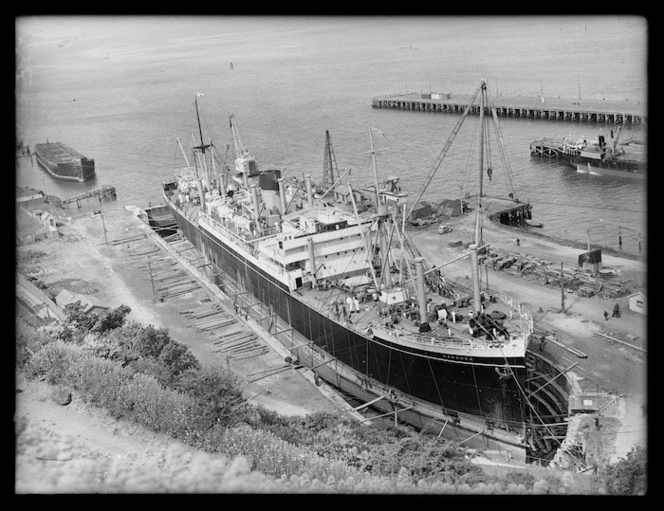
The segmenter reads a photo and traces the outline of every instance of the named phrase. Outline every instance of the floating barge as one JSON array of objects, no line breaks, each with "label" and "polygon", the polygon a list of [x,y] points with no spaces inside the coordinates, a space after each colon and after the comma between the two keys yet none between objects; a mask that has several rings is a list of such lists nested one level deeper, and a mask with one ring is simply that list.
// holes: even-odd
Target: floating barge
[{"label": "floating barge", "polygon": [[[498,116],[517,118],[558,120],[577,122],[589,122],[618,124],[639,125],[646,123],[645,106],[638,102],[587,99],[579,101],[566,98],[551,98],[512,96],[500,96],[492,100]],[[435,93],[403,93],[372,98],[372,108],[385,108],[414,111],[453,113],[461,114],[469,107],[472,114],[479,114],[480,109],[479,105],[469,105],[471,96],[467,94]],[[485,113],[489,113],[489,106],[485,106]]]},{"label": "floating barge", "polygon": [[39,165],[43,168],[52,176],[57,179],[72,181],[84,182],[94,177],[95,173],[95,164],[94,159],[88,158],[66,145],[60,142],[51,143],[48,142],[35,145],[34,151]]}]

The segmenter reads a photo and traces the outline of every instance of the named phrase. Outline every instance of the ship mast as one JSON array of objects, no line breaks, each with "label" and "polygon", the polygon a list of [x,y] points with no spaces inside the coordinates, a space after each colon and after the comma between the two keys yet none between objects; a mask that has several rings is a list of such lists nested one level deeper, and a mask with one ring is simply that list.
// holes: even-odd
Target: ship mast
[{"label": "ship mast", "polygon": [[373,134],[374,131],[378,132],[381,136],[385,136],[379,130],[370,125],[369,133],[370,137],[371,155],[374,174],[375,200],[376,202],[376,215],[377,228],[376,232],[378,240],[379,256],[381,272],[379,284],[382,281],[387,289],[392,286],[390,258],[389,257],[390,250],[389,243],[387,236],[387,226],[388,210],[387,205],[381,202],[378,184],[378,178],[376,158]]},{"label": "ship mast", "polygon": [[323,184],[326,189],[333,187],[335,183],[335,170],[337,175],[339,174],[329,132],[327,129],[325,135],[324,167],[323,172]]},{"label": "ship mast", "polygon": [[[202,162],[201,164],[203,168],[204,176],[208,183],[209,186],[210,182],[210,177],[208,173],[207,165],[205,155],[207,149],[212,147],[212,143],[204,144],[198,103],[198,97],[202,97],[204,95],[200,92],[195,95],[195,105],[197,120],[198,128],[200,139],[200,144],[192,148],[193,150],[197,150],[201,152],[202,156]],[[197,177],[198,175],[198,169],[197,171]]]}]

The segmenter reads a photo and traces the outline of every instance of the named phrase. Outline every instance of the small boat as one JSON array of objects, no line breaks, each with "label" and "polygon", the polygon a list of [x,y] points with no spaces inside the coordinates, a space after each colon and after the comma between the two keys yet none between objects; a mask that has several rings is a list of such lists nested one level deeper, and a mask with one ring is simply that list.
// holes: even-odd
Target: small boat
[{"label": "small boat", "polygon": [[95,173],[95,164],[94,159],[88,158],[66,145],[60,142],[35,144],[34,152],[36,156],[38,164],[48,172],[52,176],[57,179],[72,181],[84,182],[94,177]]},{"label": "small boat", "polygon": [[644,144],[636,143],[629,152],[623,148],[632,142],[620,142],[620,126],[615,131],[611,130],[608,138],[604,135],[599,135],[596,140],[589,140],[584,137],[573,143],[567,139],[554,139],[544,138],[532,141],[530,145],[531,155],[536,156],[545,156],[551,158],[556,158],[574,168],[580,173],[592,175],[600,175],[638,177],[645,177],[647,170],[647,160],[644,150]]},{"label": "small boat", "polygon": [[527,225],[531,227],[535,227],[539,228],[543,227],[543,224],[540,222],[530,219],[525,219],[526,226]]}]

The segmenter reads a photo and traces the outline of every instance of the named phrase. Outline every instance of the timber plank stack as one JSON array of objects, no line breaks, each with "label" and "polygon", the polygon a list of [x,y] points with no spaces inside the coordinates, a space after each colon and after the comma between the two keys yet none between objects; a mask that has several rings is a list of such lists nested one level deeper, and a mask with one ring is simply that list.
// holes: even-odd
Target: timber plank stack
[{"label": "timber plank stack", "polygon": [[217,333],[216,331],[237,323],[238,318],[228,312],[218,303],[210,302],[194,309],[180,311],[195,330],[199,332],[210,332],[214,337],[213,344],[216,348],[212,352],[224,354],[234,359],[243,359],[264,354],[269,351],[268,347],[261,343],[256,333],[243,328],[229,332]]},{"label": "timber plank stack", "polygon": [[[506,252],[501,252],[490,250],[480,258],[480,262],[487,265],[495,271],[500,271],[532,280],[541,285],[545,285],[561,288],[561,264],[520,253]],[[629,294],[630,290],[626,285],[626,281],[616,280],[612,277],[595,276],[585,269],[573,266],[563,265],[562,270],[563,285],[568,292],[575,292],[580,296],[587,297],[597,295],[602,298],[616,298]]]}]

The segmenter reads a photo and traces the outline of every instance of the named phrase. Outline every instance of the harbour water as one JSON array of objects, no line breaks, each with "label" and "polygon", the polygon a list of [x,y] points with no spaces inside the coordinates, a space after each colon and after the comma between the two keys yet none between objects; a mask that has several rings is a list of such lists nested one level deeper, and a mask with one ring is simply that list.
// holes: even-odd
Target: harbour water
[{"label": "harbour water", "polygon": [[[96,161],[96,180],[84,184],[56,181],[27,158],[20,158],[16,171],[16,186],[29,186],[65,198],[102,184],[115,185],[119,199],[102,207],[111,208],[161,202],[159,183],[185,162],[176,137],[187,151],[198,134],[193,101],[198,92],[202,126],[216,147],[218,161],[235,159],[228,115],[234,112],[243,142],[263,168],[284,168],[286,175],[322,175],[325,133],[329,129],[339,170],[351,169],[351,181],[356,187],[373,182],[368,131],[371,124],[384,135],[376,135],[379,177],[400,176],[403,190],[416,197],[458,120],[459,115],[372,109],[371,97],[406,91],[472,93],[485,77],[492,95],[559,97],[647,101],[647,23],[639,17],[337,17],[179,17],[17,18],[16,114],[18,139],[31,146],[42,141],[61,141]],[[618,249],[619,228],[622,235],[622,251],[634,254],[646,253],[646,180],[578,174],[573,168],[530,156],[529,143],[534,137],[595,137],[613,128],[608,125],[543,120],[499,119],[518,199],[532,203],[534,218],[543,223],[542,234],[577,242]],[[423,198],[433,200],[477,193],[477,120],[469,116]],[[486,194],[505,198],[512,188],[497,150],[489,156],[495,164],[492,180],[484,179]],[[647,139],[647,125],[623,128],[622,138]]]}]

